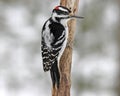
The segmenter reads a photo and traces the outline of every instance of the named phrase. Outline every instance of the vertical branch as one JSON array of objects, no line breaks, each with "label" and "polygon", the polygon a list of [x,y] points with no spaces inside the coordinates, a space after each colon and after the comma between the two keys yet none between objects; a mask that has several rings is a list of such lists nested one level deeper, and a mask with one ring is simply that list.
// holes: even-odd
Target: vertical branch
[{"label": "vertical branch", "polygon": [[[60,70],[60,75],[61,77],[59,89],[57,89],[53,88],[52,95],[53,96],[70,96],[71,80],[71,72],[72,56],[72,50],[74,37],[75,27],[76,21],[74,20],[70,20],[72,21],[68,22],[69,32],[68,42],[65,50],[61,58],[59,66]],[[60,0],[60,5],[64,6],[68,8],[72,11],[72,14],[76,14],[77,10],[78,10],[78,6],[79,0]]]}]

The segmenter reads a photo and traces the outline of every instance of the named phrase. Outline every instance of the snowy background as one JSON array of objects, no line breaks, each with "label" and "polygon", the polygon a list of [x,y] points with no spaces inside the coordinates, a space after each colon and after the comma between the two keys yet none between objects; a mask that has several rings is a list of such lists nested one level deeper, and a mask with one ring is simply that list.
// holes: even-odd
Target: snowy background
[{"label": "snowy background", "polygon": [[[44,23],[51,15],[52,10],[56,5],[60,5],[58,0],[0,0],[0,96],[51,96],[51,80],[49,74],[49,72],[44,74],[42,66],[40,51],[40,39],[41,29]],[[74,49],[73,53],[72,76],[72,81],[71,96],[120,96],[115,90],[117,83],[118,70],[119,63],[118,62],[119,51],[117,39],[117,30],[119,30],[117,27],[119,23],[118,21],[119,17],[119,13],[117,1],[109,0],[80,0],[79,11],[77,15],[83,16],[86,18],[83,20],[77,20],[77,26],[75,36]]]}]

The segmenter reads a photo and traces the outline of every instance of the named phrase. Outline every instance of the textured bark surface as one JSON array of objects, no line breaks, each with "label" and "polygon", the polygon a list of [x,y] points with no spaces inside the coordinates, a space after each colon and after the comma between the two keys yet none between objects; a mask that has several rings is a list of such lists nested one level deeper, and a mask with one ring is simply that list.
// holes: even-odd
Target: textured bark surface
[{"label": "textured bark surface", "polygon": [[[74,37],[75,28],[75,24],[76,24],[75,20],[72,20],[68,22],[69,30],[69,36],[67,46],[61,58],[59,66],[60,70],[60,77],[61,75],[60,85],[59,89],[53,88],[52,91],[52,96],[70,96],[71,80],[71,72],[72,56],[72,49]],[[60,0],[60,5],[65,6],[71,10],[72,12],[72,14],[76,14],[78,7],[79,0]]]}]

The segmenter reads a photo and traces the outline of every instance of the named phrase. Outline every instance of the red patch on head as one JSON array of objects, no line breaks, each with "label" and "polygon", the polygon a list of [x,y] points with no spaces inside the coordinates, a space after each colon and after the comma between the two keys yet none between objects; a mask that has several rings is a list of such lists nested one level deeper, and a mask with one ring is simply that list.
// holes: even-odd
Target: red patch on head
[{"label": "red patch on head", "polygon": [[59,10],[59,6],[57,6],[53,9],[58,10]]}]

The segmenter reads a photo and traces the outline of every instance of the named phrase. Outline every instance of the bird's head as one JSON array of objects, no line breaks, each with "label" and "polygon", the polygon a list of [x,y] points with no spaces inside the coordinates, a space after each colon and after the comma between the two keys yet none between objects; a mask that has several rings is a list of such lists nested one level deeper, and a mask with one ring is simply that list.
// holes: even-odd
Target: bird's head
[{"label": "bird's head", "polygon": [[60,22],[61,20],[66,21],[67,21],[74,18],[83,18],[83,17],[72,15],[71,16],[71,11],[67,8],[63,6],[57,6],[53,9],[52,14],[52,18],[55,22],[56,21]]}]

